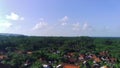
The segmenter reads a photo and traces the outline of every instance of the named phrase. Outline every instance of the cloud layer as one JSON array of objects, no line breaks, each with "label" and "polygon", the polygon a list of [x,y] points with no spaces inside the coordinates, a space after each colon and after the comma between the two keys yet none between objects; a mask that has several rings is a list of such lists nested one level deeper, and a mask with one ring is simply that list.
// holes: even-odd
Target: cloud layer
[{"label": "cloud layer", "polygon": [[[10,22],[15,22],[23,20],[25,21],[24,18],[17,14],[12,12],[10,15],[6,15],[6,18],[4,22],[0,22],[0,28],[3,28],[0,30],[2,30],[6,31],[4,30],[10,28],[13,30],[11,30],[12,32],[17,31],[15,32],[22,31],[20,32],[24,31],[28,31],[30,34],[34,35],[38,35],[45,36],[43,35],[48,36],[46,35],[51,36],[71,36],[75,35],[73,36],[78,35],[76,36],[80,35],[78,36],[85,34],[83,35],[88,35],[86,34],[90,32],[89,31],[93,29],[90,24],[82,22],[78,22],[74,23],[74,21],[72,22],[69,21],[69,17],[67,16],[62,17],[64,18],[58,19],[60,20],[56,22],[58,23],[53,23],[49,24],[51,23],[45,21],[44,18],[37,19],[40,21],[38,22],[36,22],[32,23],[34,22],[27,23],[29,25],[24,25],[25,27],[22,27],[24,26],[20,26],[21,23],[20,23],[16,25],[13,25],[16,23],[12,23]],[[33,27],[26,28],[26,27],[27,26],[29,26],[30,23],[32,26]],[[19,26],[19,30],[18,27],[16,26]],[[14,27],[16,29],[13,29]],[[11,27],[12,25],[12,28]]]},{"label": "cloud layer", "polygon": [[40,18],[40,21],[33,26],[32,29],[37,35],[43,35],[48,36],[46,35],[51,36],[74,36],[72,35],[76,36],[75,35],[79,36],[82,35],[86,35],[90,33],[91,31],[92,33],[92,29],[93,29],[91,25],[89,23],[81,22],[76,22],[75,24],[73,20],[73,22],[69,22],[68,24],[68,18],[70,17],[67,16],[65,16],[58,21],[59,22],[52,24],[54,23],[50,24],[49,22],[45,22],[44,19],[45,18]]}]

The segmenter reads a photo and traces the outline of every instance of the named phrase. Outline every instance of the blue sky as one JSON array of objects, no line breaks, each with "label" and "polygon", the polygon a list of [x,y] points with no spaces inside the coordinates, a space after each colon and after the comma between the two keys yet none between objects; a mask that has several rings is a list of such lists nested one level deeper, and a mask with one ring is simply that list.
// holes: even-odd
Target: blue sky
[{"label": "blue sky", "polygon": [[120,37],[120,30],[119,32],[120,26],[120,1],[118,0],[0,0],[0,33],[12,33],[29,35],[44,36],[99,36],[116,37]]}]

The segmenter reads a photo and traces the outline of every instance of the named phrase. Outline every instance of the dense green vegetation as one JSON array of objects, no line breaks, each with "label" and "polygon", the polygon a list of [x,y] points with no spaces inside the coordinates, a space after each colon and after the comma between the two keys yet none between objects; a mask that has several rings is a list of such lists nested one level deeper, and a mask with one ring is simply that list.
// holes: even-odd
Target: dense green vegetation
[{"label": "dense green vegetation", "polygon": [[[61,63],[67,63],[67,59],[63,56],[70,52],[74,52],[76,57],[80,54],[88,53],[92,53],[96,54],[102,51],[108,51],[112,57],[114,57],[118,59],[119,62],[120,60],[120,38],[116,38],[100,37],[44,37],[26,36],[0,36],[0,56],[4,56],[4,58],[0,58],[0,62],[4,64],[9,64],[13,66],[12,68],[41,68],[41,67],[43,63],[51,63],[53,65],[57,65]],[[120,64],[118,63],[116,63],[116,68],[119,68]],[[26,62],[29,65],[25,65]]]}]

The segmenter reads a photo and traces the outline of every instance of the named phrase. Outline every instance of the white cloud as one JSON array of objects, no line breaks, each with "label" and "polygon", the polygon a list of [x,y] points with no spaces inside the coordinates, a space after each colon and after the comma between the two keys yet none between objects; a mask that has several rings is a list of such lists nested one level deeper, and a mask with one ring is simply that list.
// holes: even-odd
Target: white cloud
[{"label": "white cloud", "polygon": [[36,30],[41,29],[45,27],[47,27],[48,24],[46,22],[42,21],[40,21],[40,22],[36,24],[33,28],[33,30]]},{"label": "white cloud", "polygon": [[80,30],[80,23],[78,22],[74,24],[73,25],[73,30],[78,31]]},{"label": "white cloud", "polygon": [[2,21],[4,22],[0,22],[0,30],[4,30],[9,28],[13,25],[12,24],[6,21]]},{"label": "white cloud", "polygon": [[[32,29],[31,31],[30,29],[30,34],[34,34],[40,36],[46,36],[51,35],[51,36],[55,34],[56,31],[55,30],[57,29],[54,29],[54,27],[50,25],[46,22],[45,22],[43,18],[40,18],[42,19],[38,22],[40,23],[35,24]],[[55,31],[55,32],[54,32],[54,31]]]},{"label": "white cloud", "polygon": [[68,20],[68,16],[64,16],[61,20],[60,19],[61,25],[63,25],[63,26],[67,24]]},{"label": "white cloud", "polygon": [[85,32],[93,31],[93,29],[88,23],[84,23],[80,25],[80,23],[78,22],[72,25],[73,27],[71,28],[75,31],[82,32],[84,33]]},{"label": "white cloud", "polygon": [[83,30],[87,30],[89,27],[87,23],[84,23],[83,26]]},{"label": "white cloud", "polygon": [[87,30],[91,30],[92,29],[90,25],[87,24],[89,23],[84,23],[82,29],[86,31]]},{"label": "white cloud", "polygon": [[21,17],[17,14],[13,12],[9,15],[6,15],[6,19],[12,20],[16,20],[14,21],[19,20],[24,20],[24,17]]}]

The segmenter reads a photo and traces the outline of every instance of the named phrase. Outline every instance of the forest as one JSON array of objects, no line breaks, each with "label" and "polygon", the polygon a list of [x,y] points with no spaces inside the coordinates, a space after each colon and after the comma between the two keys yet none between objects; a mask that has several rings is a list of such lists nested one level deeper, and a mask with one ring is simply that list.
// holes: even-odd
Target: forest
[{"label": "forest", "polygon": [[[72,66],[77,66],[73,68],[99,68],[103,66],[107,66],[107,68],[120,68],[120,38],[118,37],[90,37],[86,36],[74,37],[45,37],[33,36],[15,35],[17,36],[11,35],[8,36],[0,35],[0,63],[4,65],[8,65],[11,68],[72,68]],[[66,66],[71,66],[69,67]]]}]

